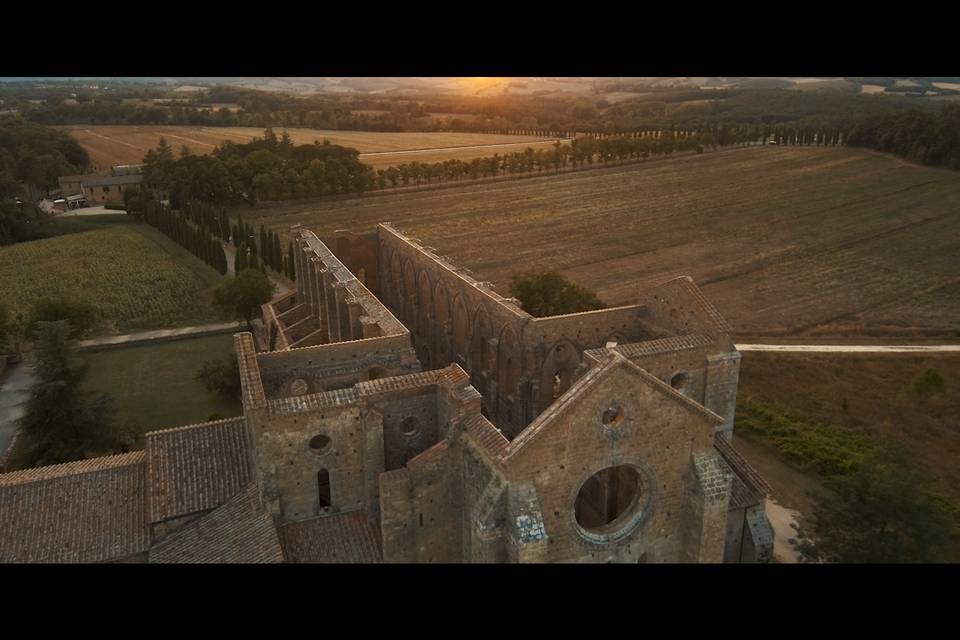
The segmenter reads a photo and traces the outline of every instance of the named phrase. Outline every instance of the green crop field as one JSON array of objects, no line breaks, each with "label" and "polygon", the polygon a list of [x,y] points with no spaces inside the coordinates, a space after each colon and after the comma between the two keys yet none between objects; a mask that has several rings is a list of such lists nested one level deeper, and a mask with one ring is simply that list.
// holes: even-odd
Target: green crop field
[{"label": "green crop field", "polygon": [[81,353],[81,359],[89,366],[84,388],[90,391],[106,392],[113,397],[117,411],[116,420],[119,425],[132,427],[139,437],[149,431],[202,422],[215,412],[224,418],[243,414],[239,400],[227,399],[207,390],[194,376],[204,360],[221,359],[234,354],[232,334],[225,334]]},{"label": "green crop field", "polygon": [[529,270],[554,268],[597,292],[609,304],[632,303],[640,287],[680,274],[691,275],[733,325],[739,337],[791,335],[960,335],[960,173],[914,165],[886,155],[848,148],[751,147],[554,176],[419,192],[237,210],[247,219],[286,232],[298,222],[322,235],[338,229],[371,230],[379,221],[389,221],[507,292],[511,276]]},{"label": "green crop field", "polygon": [[219,274],[156,230],[144,224],[123,223],[104,225],[99,229],[28,242],[0,248],[0,296],[13,315],[19,312],[27,313],[34,302],[43,297],[66,296],[93,304],[99,313],[99,333],[115,333],[223,321],[212,302],[212,288],[222,279]]}]

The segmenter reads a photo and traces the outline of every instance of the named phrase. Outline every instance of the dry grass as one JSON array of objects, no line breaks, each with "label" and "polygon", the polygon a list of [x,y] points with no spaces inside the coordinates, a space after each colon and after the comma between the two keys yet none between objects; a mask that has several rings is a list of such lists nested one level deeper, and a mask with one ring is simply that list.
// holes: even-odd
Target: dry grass
[{"label": "dry grass", "polygon": [[[887,443],[904,449],[912,466],[924,470],[937,479],[940,489],[960,505],[960,427],[960,393],[960,355],[919,356],[908,354],[873,355],[863,354],[780,354],[751,352],[743,355],[740,383],[740,398],[751,398],[802,420],[829,424],[869,438],[873,443]],[[913,380],[929,368],[937,369],[946,381],[945,391],[921,394],[913,390]]]},{"label": "dry grass", "polygon": [[852,149],[757,147],[570,174],[431,191],[241,210],[245,218],[285,231],[298,222],[322,234],[339,229],[372,230],[379,221],[391,221],[506,291],[512,275],[528,270],[555,269],[595,291],[609,304],[632,303],[640,286],[679,274],[691,275],[743,337],[880,333],[960,335],[960,242],[956,231],[960,216],[960,174],[916,166],[885,155]]},{"label": "dry grass", "polygon": [[[101,168],[117,164],[139,163],[148,150],[156,147],[163,136],[178,153],[181,146],[187,146],[193,153],[204,154],[209,153],[226,139],[241,144],[263,135],[263,128],[249,127],[214,127],[107,125],[70,125],[58,127],[77,139],[87,150],[93,163]],[[487,134],[414,132],[392,133],[322,130],[278,127],[274,129],[278,136],[286,129],[296,144],[310,144],[317,140],[329,139],[332,143],[358,149],[361,153],[384,152],[510,143],[512,145],[528,141],[542,143],[544,138]],[[399,160],[388,164],[397,164],[413,160],[428,161],[421,158],[402,155]],[[384,156],[375,156],[374,166],[383,166],[389,159]],[[478,157],[475,150],[463,149],[468,157]],[[504,152],[495,149],[482,151],[482,155]],[[461,156],[448,155],[439,159]]]}]

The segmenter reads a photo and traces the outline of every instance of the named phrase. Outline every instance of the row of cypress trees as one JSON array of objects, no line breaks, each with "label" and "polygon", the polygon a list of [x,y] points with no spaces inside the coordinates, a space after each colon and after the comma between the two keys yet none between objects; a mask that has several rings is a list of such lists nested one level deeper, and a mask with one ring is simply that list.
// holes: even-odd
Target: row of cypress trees
[{"label": "row of cypress trees", "polygon": [[227,262],[220,240],[210,231],[209,227],[199,226],[191,222],[189,214],[173,210],[151,199],[146,201],[143,211],[143,220],[156,228],[222,274],[227,274]]}]

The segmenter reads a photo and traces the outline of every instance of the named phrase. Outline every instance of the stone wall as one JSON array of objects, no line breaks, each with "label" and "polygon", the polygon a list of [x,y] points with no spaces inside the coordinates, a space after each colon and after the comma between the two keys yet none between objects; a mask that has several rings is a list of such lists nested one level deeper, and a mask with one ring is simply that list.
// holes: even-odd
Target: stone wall
[{"label": "stone wall", "polygon": [[[684,477],[690,473],[692,456],[711,452],[714,420],[664,387],[627,363],[612,370],[590,373],[577,385],[589,385],[563,397],[512,443],[504,464],[511,488],[529,483],[536,490],[548,539],[544,560],[552,562],[675,562],[685,560],[681,535],[683,516],[691,499]],[[620,467],[628,469],[626,479],[635,478],[639,485],[636,500],[609,526],[581,526],[576,509],[578,496],[596,474]]]}]

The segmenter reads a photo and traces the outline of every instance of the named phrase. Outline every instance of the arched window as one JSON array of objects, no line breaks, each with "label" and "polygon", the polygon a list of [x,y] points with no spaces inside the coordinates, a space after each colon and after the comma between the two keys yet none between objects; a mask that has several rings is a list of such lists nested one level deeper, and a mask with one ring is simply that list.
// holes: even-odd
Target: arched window
[{"label": "arched window", "polygon": [[420,424],[416,417],[411,416],[406,418],[401,422],[400,427],[401,433],[405,436],[411,438],[417,436],[420,432]]},{"label": "arched window", "polygon": [[331,495],[330,477],[329,472],[325,469],[318,472],[318,488],[319,506],[321,509],[332,506]]},{"label": "arched window", "polygon": [[560,369],[555,372],[553,379],[553,387],[552,396],[553,400],[558,399],[569,388],[571,380],[569,372],[565,369]]},{"label": "arched window", "polygon": [[368,369],[367,374],[367,380],[375,380],[387,376],[387,370],[381,367],[375,366]]},{"label": "arched window", "polygon": [[689,373],[685,371],[680,371],[671,376],[670,384],[673,388],[682,393],[684,393],[689,382]]}]

